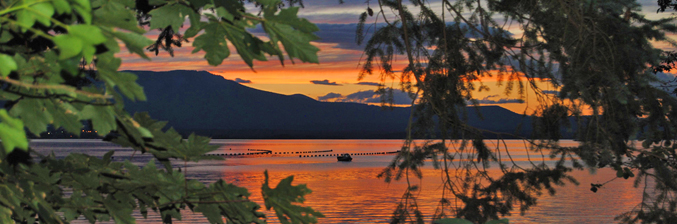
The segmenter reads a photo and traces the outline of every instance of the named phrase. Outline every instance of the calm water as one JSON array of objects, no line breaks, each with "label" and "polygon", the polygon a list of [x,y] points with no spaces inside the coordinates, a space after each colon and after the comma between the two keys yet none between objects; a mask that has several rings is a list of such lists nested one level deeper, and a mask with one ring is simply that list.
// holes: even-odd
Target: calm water
[{"label": "calm water", "polygon": [[[338,162],[333,155],[343,153],[357,154],[398,151],[402,144],[401,140],[217,140],[211,142],[222,146],[213,153],[224,154],[254,152],[247,149],[261,149],[270,150],[277,154],[270,155],[228,158],[224,161],[211,161],[188,165],[188,177],[206,182],[212,182],[219,178],[246,188],[252,193],[251,200],[262,203],[260,188],[264,178],[263,171],[268,170],[273,187],[279,180],[294,174],[294,184],[305,184],[314,192],[306,197],[306,206],[310,206],[324,214],[326,218],[320,219],[319,223],[387,223],[406,186],[406,182],[401,181],[388,184],[375,176],[393,159],[394,154],[380,155],[353,155],[353,162]],[[524,216],[520,216],[518,211],[508,217],[512,223],[613,223],[616,215],[631,209],[641,200],[641,189],[632,188],[633,179],[625,180],[619,179],[606,185],[596,193],[589,191],[590,183],[603,183],[615,176],[615,171],[600,168],[595,176],[586,171],[578,171],[573,174],[581,184],[578,186],[571,184],[559,188],[555,196],[544,195],[539,200],[537,206],[527,212]],[[33,140],[30,145],[37,150],[44,153],[54,150],[57,157],[63,157],[70,153],[85,153],[96,156],[101,156],[110,150],[120,150],[114,155],[116,161],[127,159],[133,154],[131,150],[98,140]],[[424,178],[415,182],[422,186],[418,202],[422,211],[429,216],[433,214],[441,191],[439,173],[430,166],[424,170]],[[513,159],[522,165],[527,165],[526,158],[541,160],[541,154],[526,154],[522,141],[508,140],[506,142]],[[206,220],[190,212],[185,212],[183,221],[177,223],[204,223]],[[150,157],[145,155],[135,155],[132,161],[141,164],[147,162]],[[158,217],[149,215],[149,220],[139,220],[139,222],[154,223],[159,222]],[[268,211],[269,223],[277,223],[273,213]],[[294,152],[319,151],[332,150],[331,152],[297,154]],[[562,141],[563,145],[575,145],[573,141]],[[311,155],[317,157],[302,157]]]}]

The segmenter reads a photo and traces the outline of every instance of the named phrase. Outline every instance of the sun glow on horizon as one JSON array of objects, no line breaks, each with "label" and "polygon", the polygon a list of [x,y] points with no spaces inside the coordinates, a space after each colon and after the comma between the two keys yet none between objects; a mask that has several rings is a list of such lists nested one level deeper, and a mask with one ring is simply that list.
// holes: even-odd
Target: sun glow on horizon
[{"label": "sun glow on horizon", "polygon": [[[395,77],[385,79],[385,84],[381,79],[378,66],[374,65],[374,74],[365,76],[358,80],[365,58],[362,50],[364,43],[360,46],[355,44],[354,24],[358,21],[358,15],[364,11],[365,5],[345,4],[331,4],[323,2],[314,2],[299,11],[299,15],[317,24],[320,29],[317,33],[322,39],[312,42],[318,49],[319,64],[302,63],[298,60],[290,61],[286,54],[283,66],[277,57],[267,57],[268,61],[254,61],[253,69],[242,61],[234,47],[229,42],[230,56],[217,66],[210,66],[204,58],[204,52],[192,53],[192,38],[180,48],[174,48],[175,57],[171,57],[167,52],[161,52],[156,56],[147,51],[152,60],[148,61],[128,52],[121,42],[122,52],[118,54],[123,60],[120,70],[142,70],[159,71],[182,70],[203,70],[227,79],[246,81],[241,84],[257,89],[286,95],[301,94],[317,100],[331,93],[340,95],[344,97],[354,93],[377,90],[376,83],[383,83],[387,88],[400,89],[399,72],[408,64],[405,55],[395,55],[392,69],[396,71]],[[536,93],[523,75],[508,70],[501,76],[497,70],[488,71],[479,79],[471,82],[477,87],[472,93],[472,98],[481,101],[479,105],[497,105],[518,113],[530,114],[540,106],[539,97],[551,97],[559,91],[546,79],[535,79],[534,84],[545,92]],[[656,8],[652,2],[641,12],[651,19],[663,18],[667,15],[654,13]],[[512,83],[519,87],[519,81],[525,88],[521,95],[517,89],[509,93],[505,91],[511,76],[519,78]],[[517,38],[523,34],[519,26],[512,25],[504,28]],[[675,49],[675,46],[664,43],[653,43],[658,47],[665,49]],[[158,37],[158,31],[152,30],[145,35],[153,40]],[[480,83],[488,88],[481,91],[477,90]],[[257,33],[261,39],[268,40],[265,35]],[[677,37],[677,34],[667,34],[671,37]],[[378,105],[381,103],[367,102],[369,104]],[[438,6],[431,10],[442,10]]]}]

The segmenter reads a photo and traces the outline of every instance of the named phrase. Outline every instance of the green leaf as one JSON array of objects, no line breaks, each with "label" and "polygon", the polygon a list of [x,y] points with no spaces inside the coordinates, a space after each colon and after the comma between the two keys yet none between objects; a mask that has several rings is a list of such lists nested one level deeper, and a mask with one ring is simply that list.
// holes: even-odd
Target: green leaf
[{"label": "green leaf", "polygon": [[104,154],[104,156],[102,158],[103,161],[107,163],[110,163],[111,159],[115,152],[115,150],[111,150]]},{"label": "green leaf", "polygon": [[128,30],[137,33],[141,34],[145,32],[142,28],[138,26],[135,12],[127,7],[124,2],[116,0],[105,0],[102,5],[93,12],[94,20],[97,24],[102,24],[107,26],[116,27]]},{"label": "green leaf", "polygon": [[74,10],[79,14],[86,24],[91,24],[92,20],[92,16],[91,9],[90,0],[69,0],[77,4],[72,5]]},{"label": "green leaf", "polygon": [[211,223],[215,223],[224,224],[223,219],[220,212],[219,206],[215,204],[198,204],[194,210],[194,212],[199,212],[203,214],[209,221]]},{"label": "green leaf", "polygon": [[129,200],[124,200],[123,196],[129,196],[122,193],[118,193],[114,194],[111,194],[103,200],[103,203],[115,221],[115,223],[119,223],[130,224],[136,223],[132,215],[133,209],[130,203],[124,203]]},{"label": "green leaf", "polygon": [[182,141],[181,147],[176,147],[172,149],[176,154],[177,157],[185,161],[194,161],[196,162],[202,159],[223,159],[220,157],[211,157],[204,155],[217,149],[218,149],[218,145],[210,145],[209,143],[211,139],[207,137],[195,135],[193,132],[186,141]]},{"label": "green leaf", "polygon": [[66,59],[61,59],[61,55],[59,55],[59,57],[60,61],[58,61],[58,65],[63,69],[63,71],[67,72],[74,76],[77,76],[81,74],[79,68],[80,62],[79,58],[73,58],[73,57]]},{"label": "green leaf", "polygon": [[17,69],[17,65],[13,58],[11,56],[4,54],[0,54],[0,75],[3,77],[7,77],[11,72],[12,71],[16,71]]},{"label": "green leaf", "polygon": [[14,118],[9,115],[5,109],[0,109],[0,119],[3,123],[0,123],[0,137],[3,147],[8,154],[12,152],[15,148],[19,148],[24,150],[28,150],[28,142],[22,121],[18,119]]},{"label": "green leaf", "polygon": [[0,43],[6,43],[14,38],[14,36],[9,32],[0,32]]},{"label": "green leaf", "polygon": [[149,0],[149,5],[154,6],[163,5],[161,4],[165,4],[168,2],[165,0]]},{"label": "green leaf", "polygon": [[36,19],[34,14],[28,10],[24,9],[25,10],[19,10],[16,14],[16,21],[21,27],[21,32],[25,32],[29,29],[26,27],[31,27],[35,24]]},{"label": "green leaf", "polygon": [[72,9],[69,3],[65,0],[53,0],[52,2],[57,14],[66,14],[71,13]]},{"label": "green leaf", "polygon": [[89,0],[70,0],[68,1],[74,2],[76,6],[79,6],[83,8],[84,9],[91,10],[91,4]]},{"label": "green leaf", "polygon": [[103,43],[106,41],[106,37],[102,33],[100,28],[96,26],[90,25],[73,25],[68,28],[69,34],[77,37],[87,43],[91,45],[95,45]]},{"label": "green leaf", "polygon": [[150,29],[167,28],[165,27],[171,26],[174,31],[177,33],[185,20],[185,18],[191,14],[195,14],[195,12],[190,8],[181,4],[169,4],[150,11],[149,13],[152,17],[150,27]]},{"label": "green leaf", "polygon": [[291,26],[286,24],[270,22],[271,23],[264,23],[264,28],[269,35],[273,44],[277,46],[277,41],[281,42],[290,58],[297,58],[304,62],[319,63],[317,53],[320,49],[310,44],[310,41],[318,39],[313,33],[305,33],[295,29]]},{"label": "green leaf", "polygon": [[115,87],[123,94],[128,98],[133,101],[139,100],[144,102],[146,99],[143,89],[137,82],[136,84],[137,77],[135,74],[127,72],[118,72],[114,70],[113,71],[104,69],[98,71],[104,81],[106,81],[110,86]]},{"label": "green leaf", "polygon": [[35,19],[42,24],[46,26],[50,26],[51,25],[51,21],[50,19],[55,12],[55,10],[51,3],[45,2],[31,5],[30,9],[34,15]]},{"label": "green leaf", "polygon": [[473,223],[467,220],[459,218],[443,218],[445,219],[440,219],[433,222],[435,224],[473,224]]},{"label": "green leaf", "polygon": [[263,5],[264,6],[269,6],[278,7],[276,6],[282,2],[279,0],[257,0],[255,1]]},{"label": "green leaf", "polygon": [[36,21],[37,21],[46,26],[50,26],[51,24],[50,18],[51,18],[55,11],[54,7],[50,3],[46,2],[42,2],[36,3],[36,0],[26,0],[22,1],[23,5],[27,5],[29,7],[18,10],[16,14],[16,20],[19,25],[21,25],[21,30],[25,33],[28,27],[32,27]]},{"label": "green leaf", "polygon": [[84,44],[82,50],[82,55],[87,63],[88,63],[92,62],[94,54],[95,54],[96,50],[97,49],[93,46],[88,44]]},{"label": "green leaf", "polygon": [[145,54],[145,48],[150,45],[154,43],[154,42],[143,35],[135,33],[121,32],[114,31],[112,34],[123,42],[129,51],[147,59],[151,59]]},{"label": "green leaf", "polygon": [[74,107],[70,103],[53,99],[43,101],[45,107],[47,111],[51,111],[52,119],[53,117],[52,124],[54,128],[62,127],[67,131],[74,134],[79,135],[79,133],[82,129],[83,125],[80,121],[79,111]]},{"label": "green leaf", "polygon": [[94,130],[96,130],[98,135],[103,136],[107,134],[111,131],[116,129],[115,115],[113,111],[113,106],[101,106],[87,105],[81,110],[82,119],[91,119],[93,126]]},{"label": "green leaf", "polygon": [[191,0],[190,3],[193,8],[197,10],[200,9],[209,4],[214,4],[214,1],[212,0]]},{"label": "green leaf", "polygon": [[3,206],[0,206],[0,223],[3,223],[12,224],[16,222],[12,219],[12,210]]},{"label": "green leaf", "polygon": [[295,29],[300,31],[304,33],[311,33],[319,31],[319,28],[314,24],[304,18],[299,18],[297,15],[299,7],[290,7],[281,9],[277,15],[271,16],[266,17],[266,18],[274,21],[280,23],[286,24],[291,26]]},{"label": "green leaf", "polygon": [[[278,42],[281,42],[290,58],[297,58],[304,62],[319,63],[317,53],[320,49],[310,44],[310,41],[320,39],[312,33],[318,31],[318,27],[307,20],[297,16],[298,11],[298,7],[292,7],[280,10],[279,14],[275,14],[276,7],[271,7],[264,11],[264,18],[268,21],[263,24],[264,30],[269,34],[272,44],[277,48]],[[280,58],[282,63],[282,56],[278,55]]]},{"label": "green leaf", "polygon": [[146,138],[153,138],[153,134],[147,129],[143,127],[139,127],[138,129],[142,136]]},{"label": "green leaf", "polygon": [[13,106],[9,112],[12,116],[21,118],[28,129],[34,134],[38,135],[46,130],[47,126],[53,122],[51,111],[48,111],[43,102],[48,100],[43,99],[27,98],[19,101]]},{"label": "green leaf", "polygon": [[216,10],[217,13],[219,17],[221,17],[229,21],[233,21],[234,19],[234,17],[229,11],[222,7],[218,7]]},{"label": "green leaf", "polygon": [[485,224],[509,224],[509,219],[505,218],[504,219],[494,220],[487,221]]},{"label": "green leaf", "polygon": [[195,38],[193,43],[194,49],[191,53],[195,53],[201,50],[205,51],[205,55],[204,58],[207,59],[208,63],[213,66],[220,65],[224,59],[228,57],[230,53],[227,42],[225,39],[226,31],[223,27],[216,23],[210,23],[204,27],[205,33]]},{"label": "green leaf", "polygon": [[19,99],[21,96],[17,94],[1,91],[0,94],[0,100],[10,101],[14,101]]},{"label": "green leaf", "polygon": [[[237,15],[241,13],[246,11],[246,10],[242,1],[234,0],[223,0],[221,1],[215,1],[213,2],[214,6],[214,8],[222,8],[226,9],[229,13],[233,15]],[[220,14],[219,14],[219,16],[224,16]]]},{"label": "green leaf", "polygon": [[77,37],[73,36],[69,34],[61,34],[63,35],[58,35],[53,38],[54,43],[59,47],[60,54],[59,55],[59,59],[62,60],[66,59],[71,58],[77,55],[82,51],[83,47],[83,41]]},{"label": "green leaf", "polygon": [[[170,154],[166,149],[169,148],[175,148],[182,145],[182,136],[180,135],[171,128],[164,133],[163,129],[167,122],[159,122],[150,118],[147,113],[143,112],[144,113],[136,113],[133,118],[134,119],[126,117],[121,123],[127,131],[112,140],[113,142],[126,147],[132,147],[145,153],[148,149],[145,144],[151,144],[155,147],[164,149],[161,151],[156,151],[158,150],[151,151],[156,157],[169,158]],[[148,130],[153,136],[153,142],[145,142],[142,138],[142,133],[138,126],[139,125]],[[138,125],[133,124],[132,120],[137,122]]]},{"label": "green leaf", "polygon": [[262,193],[266,209],[274,209],[277,216],[281,223],[316,223],[318,217],[323,217],[325,216],[309,207],[304,207],[291,203],[302,203],[305,201],[304,196],[312,192],[312,191],[303,184],[295,186],[292,186],[293,176],[290,176],[280,181],[274,190],[269,187],[267,169],[264,173],[265,179],[262,188]]},{"label": "green leaf", "polygon": [[120,47],[120,43],[118,41],[114,36],[110,30],[106,30],[105,32],[104,30],[104,34],[107,38],[106,42],[103,43],[103,44],[107,50],[106,52],[101,53],[101,54],[97,56],[100,57],[104,54],[108,54],[113,55],[110,57],[115,57],[115,54],[119,53],[121,51]]},{"label": "green leaf", "polygon": [[67,208],[63,208],[59,211],[63,212],[64,216],[65,219],[71,221],[69,220],[73,220],[79,217],[80,215],[77,211],[76,209]]},{"label": "green leaf", "polygon": [[253,67],[253,60],[255,59],[261,61],[267,61],[267,59],[264,55],[262,50],[265,43],[242,28],[231,25],[225,22],[220,22],[222,28],[226,30],[226,37],[235,47],[240,57],[251,67]]},{"label": "green leaf", "polygon": [[184,38],[192,38],[196,36],[202,29],[202,25],[207,23],[201,21],[201,17],[197,14],[191,14],[189,17],[190,22],[190,26],[184,33]]},{"label": "green leaf", "polygon": [[[121,59],[116,57],[112,54],[102,54],[98,56],[97,61],[97,67],[100,71],[98,72],[105,71],[115,74],[120,66],[121,66],[122,61]],[[101,73],[98,74],[101,75]]]},{"label": "green leaf", "polygon": [[[221,214],[228,214],[227,218],[227,223],[266,223],[260,218],[265,217],[263,213],[256,211],[261,207],[257,204],[248,200],[249,193],[246,188],[240,187],[226,183],[222,180],[218,180],[200,193],[195,193],[201,195],[209,195],[209,197],[204,197],[199,200],[202,201],[239,201],[237,202],[222,203],[216,204],[210,203],[198,204],[194,212],[201,212],[213,223],[223,223]],[[218,207],[212,206],[210,205],[218,205]]]}]

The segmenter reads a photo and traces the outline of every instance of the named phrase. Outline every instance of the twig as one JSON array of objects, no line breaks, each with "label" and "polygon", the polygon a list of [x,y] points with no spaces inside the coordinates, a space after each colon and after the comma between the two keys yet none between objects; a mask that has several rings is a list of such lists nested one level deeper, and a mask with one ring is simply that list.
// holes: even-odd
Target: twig
[{"label": "twig", "polygon": [[64,90],[72,92],[92,98],[111,99],[113,98],[113,96],[88,92],[87,91],[77,90],[76,88],[70,87],[63,85],[39,84],[32,84],[23,82],[5,77],[0,77],[0,81],[2,81],[18,86],[24,87],[29,89],[33,88],[34,89],[59,90]]}]

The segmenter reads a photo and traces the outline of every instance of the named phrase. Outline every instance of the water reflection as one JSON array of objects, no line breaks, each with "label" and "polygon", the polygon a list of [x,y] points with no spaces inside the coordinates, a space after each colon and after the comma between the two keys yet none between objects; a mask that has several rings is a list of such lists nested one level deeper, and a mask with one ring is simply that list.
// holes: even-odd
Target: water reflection
[{"label": "water reflection", "polygon": [[[353,162],[339,162],[330,154],[353,153],[368,153],[396,151],[401,147],[402,140],[213,140],[212,144],[222,145],[215,153],[226,153],[247,152],[247,149],[264,149],[276,152],[290,152],[332,150],[332,153],[314,153],[320,157],[299,157],[299,154],[275,154],[263,156],[228,158],[224,161],[209,161],[189,165],[187,177],[205,182],[212,182],[219,178],[246,188],[252,193],[251,199],[263,205],[260,189],[264,179],[263,171],[268,169],[272,188],[284,177],[294,175],[294,184],[305,184],[314,192],[307,196],[305,206],[310,206],[327,216],[319,223],[387,223],[408,184],[401,181],[388,184],[376,177],[391,160],[394,155],[355,155]],[[614,217],[633,208],[641,199],[641,189],[633,188],[633,179],[618,179],[607,184],[596,193],[590,192],[590,183],[604,183],[616,174],[611,169],[599,169],[596,176],[584,171],[575,171],[573,174],[581,184],[577,186],[569,184],[563,187],[557,187],[557,195],[551,196],[546,194],[539,198],[538,204],[522,216],[516,213],[509,217],[512,223],[612,223]],[[110,149],[121,150],[115,154],[117,160],[130,159],[131,150],[95,140],[41,140],[30,143],[37,150],[44,153],[54,149],[56,157],[63,157],[69,153],[75,152],[101,156]],[[440,198],[441,184],[440,172],[427,165],[423,170],[423,179],[414,183],[422,186],[418,196],[418,206],[428,219],[434,212]],[[547,156],[531,152],[527,154],[521,141],[505,140],[513,160],[526,164],[526,159],[549,161]],[[176,223],[202,223],[206,221],[201,215],[183,212],[184,220]],[[150,157],[143,155],[135,155],[134,162],[140,164],[147,162]],[[151,213],[148,220],[139,220],[139,223],[157,223],[159,218]],[[277,223],[273,213],[268,211],[269,223]],[[573,141],[563,141],[563,144],[574,145]]]}]

